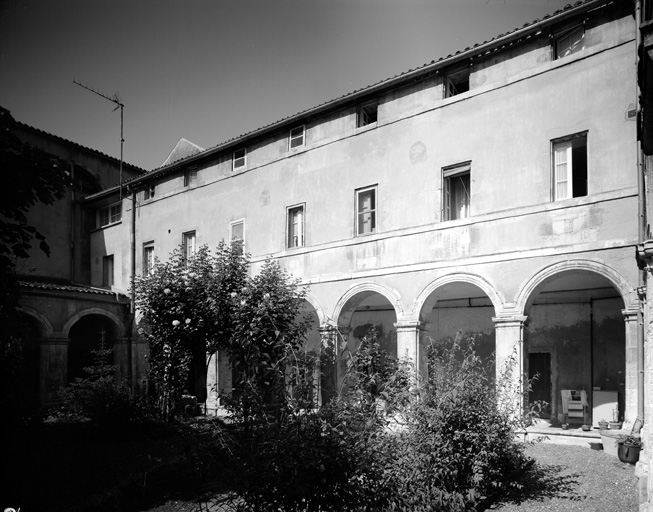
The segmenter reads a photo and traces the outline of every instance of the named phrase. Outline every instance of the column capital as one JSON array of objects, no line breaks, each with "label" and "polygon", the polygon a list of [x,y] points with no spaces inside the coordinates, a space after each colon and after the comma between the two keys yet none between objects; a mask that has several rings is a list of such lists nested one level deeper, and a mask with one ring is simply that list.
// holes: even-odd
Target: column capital
[{"label": "column capital", "polygon": [[43,340],[45,344],[54,345],[58,345],[67,346],[70,342],[70,338],[65,337],[60,335],[60,336],[55,335]]},{"label": "column capital", "polygon": [[504,316],[491,317],[494,323],[496,328],[514,326],[522,326],[526,324],[528,320],[528,316],[522,315],[508,315]]},{"label": "column capital", "polygon": [[633,322],[638,320],[638,316],[639,312],[638,309],[624,309],[623,308],[622,313],[626,322]]},{"label": "column capital", "polygon": [[426,326],[425,323],[417,320],[413,321],[409,321],[403,320],[405,321],[398,321],[394,323],[394,327],[399,331],[400,330],[404,331],[405,330],[424,330]]}]

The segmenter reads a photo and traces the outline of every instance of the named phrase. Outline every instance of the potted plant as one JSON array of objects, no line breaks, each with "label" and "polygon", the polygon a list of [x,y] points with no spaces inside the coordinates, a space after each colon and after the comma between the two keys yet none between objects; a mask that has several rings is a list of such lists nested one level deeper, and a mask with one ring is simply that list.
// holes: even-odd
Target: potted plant
[{"label": "potted plant", "polygon": [[619,461],[632,464],[636,464],[639,459],[639,456],[642,445],[640,437],[635,435],[627,435],[619,442],[618,453]]},{"label": "potted plant", "polygon": [[609,422],[609,428],[612,430],[617,430],[621,429],[622,424],[623,423],[619,421],[618,413],[618,409],[615,408],[613,411],[613,417],[612,421]]},{"label": "potted plant", "polygon": [[607,421],[604,419],[603,419],[599,421],[598,424],[600,430],[607,430],[609,425]]}]

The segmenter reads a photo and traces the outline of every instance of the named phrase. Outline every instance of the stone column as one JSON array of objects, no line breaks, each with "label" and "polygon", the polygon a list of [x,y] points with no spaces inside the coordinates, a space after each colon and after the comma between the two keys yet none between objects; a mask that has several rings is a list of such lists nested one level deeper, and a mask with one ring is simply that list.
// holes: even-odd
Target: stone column
[{"label": "stone column", "polygon": [[59,402],[59,398],[58,391],[60,387],[67,385],[68,377],[68,370],[67,366],[69,338],[59,337],[53,337],[48,339],[41,346],[41,373],[43,376],[44,390],[43,394],[44,398],[44,405],[51,405]]},{"label": "stone column", "polygon": [[402,321],[394,324],[397,334],[397,357],[410,363],[415,369],[416,377],[421,377],[426,378],[427,364],[427,356],[420,333],[424,330],[424,326],[422,322],[416,321]]},{"label": "stone column", "polygon": [[[518,404],[513,404],[516,413],[525,408],[527,398],[524,392],[524,382],[527,377],[527,348],[524,342],[524,328],[528,317],[518,315],[492,317],[495,325],[495,334],[496,374],[497,384],[502,383],[501,378],[506,379],[503,387],[496,390],[501,393],[508,393],[510,399],[520,400]],[[511,372],[504,374],[509,367]]]},{"label": "stone column", "polygon": [[320,403],[327,403],[330,399],[336,395],[338,379],[337,350],[337,329],[333,326],[326,325],[318,328],[321,340],[320,366],[321,370],[321,375],[320,390],[321,392]]},{"label": "stone column", "polygon": [[624,426],[627,425],[631,426],[637,417],[637,411],[638,357],[638,311],[632,309],[622,310],[625,323],[625,348],[626,352],[625,356],[626,366],[625,371],[624,406]]}]

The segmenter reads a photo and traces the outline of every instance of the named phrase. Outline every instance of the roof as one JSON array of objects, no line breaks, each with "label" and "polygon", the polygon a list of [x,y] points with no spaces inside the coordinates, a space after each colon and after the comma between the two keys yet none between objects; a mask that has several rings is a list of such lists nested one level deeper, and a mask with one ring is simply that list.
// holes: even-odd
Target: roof
[{"label": "roof", "polygon": [[[138,185],[149,180],[175,171],[183,164],[185,165],[224,150],[248,140],[298,123],[308,117],[318,115],[327,111],[398,85],[422,78],[442,68],[466,59],[480,57],[501,49],[506,46],[527,38],[541,31],[543,27],[562,21],[567,18],[588,10],[620,2],[622,0],[580,0],[572,4],[568,4],[563,8],[505,33],[451,54],[389,78],[353,91],[342,96],[251,131],[232,138],[204,151],[173,162],[167,159],[162,166],[151,171],[145,175],[125,180],[123,184]],[[92,197],[99,197],[110,190],[107,190]],[[119,187],[114,187],[113,192],[117,191]]]},{"label": "roof", "polygon": [[101,295],[116,296],[116,300],[120,297],[127,298],[124,294],[104,289],[81,285],[65,284],[61,284],[49,282],[29,281],[20,280],[19,284],[21,288],[26,288],[38,290],[59,291],[68,292],[83,293]]},{"label": "roof", "polygon": [[[96,150],[79,144],[64,138],[26,124],[20,121],[15,120],[12,115],[12,118],[16,125],[39,134],[43,135],[80,149],[87,152],[92,153],[105,159],[113,162],[119,164],[121,160]],[[123,165],[127,166],[131,169],[141,174],[146,174],[147,171],[132,164],[123,161]],[[0,107],[0,109],[4,110],[11,115],[9,110]]]},{"label": "roof", "polygon": [[175,162],[189,157],[204,151],[204,149],[182,137],[170,153],[166,159],[161,166],[163,167]]}]

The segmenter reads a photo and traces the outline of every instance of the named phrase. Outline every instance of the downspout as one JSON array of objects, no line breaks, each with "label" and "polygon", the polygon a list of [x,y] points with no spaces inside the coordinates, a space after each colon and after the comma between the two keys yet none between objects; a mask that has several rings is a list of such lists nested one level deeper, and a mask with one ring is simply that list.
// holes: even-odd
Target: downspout
[{"label": "downspout", "polygon": [[[644,323],[642,301],[638,309],[637,334],[637,368],[638,372],[637,385],[637,415],[639,420],[644,421]],[[645,178],[642,166],[642,151],[639,133],[636,138],[636,161],[638,192],[638,244],[643,244],[646,234],[646,209]],[[636,54],[635,63],[635,96],[637,116],[637,123],[641,121],[641,112],[639,82],[639,53],[641,44],[641,35],[640,31],[641,21],[641,0],[635,0],[635,9]],[[638,287],[646,286],[646,270],[640,270],[639,274]],[[636,130],[639,132],[639,125]]]},{"label": "downspout", "polygon": [[71,283],[75,283],[75,211],[75,207],[74,170],[75,164],[71,160],[70,165],[70,176],[73,186],[70,190],[71,197],[70,204],[71,211],[70,216],[70,235],[69,239],[70,259],[70,266],[69,271]]},{"label": "downspout", "polygon": [[131,200],[132,203],[131,208],[130,253],[131,264],[130,287],[131,291],[130,304],[131,327],[128,345],[128,365],[129,381],[132,392],[134,392],[133,373],[133,353],[132,355],[135,320],[135,285],[136,263],[136,192],[132,187]]}]

